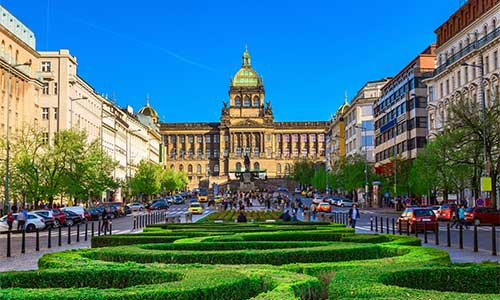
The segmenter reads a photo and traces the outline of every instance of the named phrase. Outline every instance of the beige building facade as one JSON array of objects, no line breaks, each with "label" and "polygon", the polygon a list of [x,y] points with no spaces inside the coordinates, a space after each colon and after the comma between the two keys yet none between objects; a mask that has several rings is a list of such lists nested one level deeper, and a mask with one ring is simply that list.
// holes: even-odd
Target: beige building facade
[{"label": "beige building facade", "polygon": [[250,169],[266,175],[271,178],[277,178],[284,177],[290,174],[294,161],[301,159],[309,159],[323,162],[325,158],[325,137],[327,122],[275,122],[273,112],[270,101],[266,101],[263,80],[252,67],[250,54],[247,49],[243,55],[241,68],[230,81],[228,101],[223,103],[220,122],[206,123],[160,123],[160,131],[163,136],[168,167],[186,172],[190,181],[190,187],[198,186],[201,181],[224,183],[235,178],[235,174],[244,170],[244,158],[247,154],[251,161]]}]

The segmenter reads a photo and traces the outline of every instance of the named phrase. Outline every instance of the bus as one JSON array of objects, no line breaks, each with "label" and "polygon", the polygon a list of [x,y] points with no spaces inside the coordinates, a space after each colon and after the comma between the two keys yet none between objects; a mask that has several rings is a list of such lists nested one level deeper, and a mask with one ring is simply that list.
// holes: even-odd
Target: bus
[{"label": "bus", "polygon": [[207,189],[203,188],[200,188],[198,194],[197,193],[197,198],[198,202],[208,202],[208,193]]}]

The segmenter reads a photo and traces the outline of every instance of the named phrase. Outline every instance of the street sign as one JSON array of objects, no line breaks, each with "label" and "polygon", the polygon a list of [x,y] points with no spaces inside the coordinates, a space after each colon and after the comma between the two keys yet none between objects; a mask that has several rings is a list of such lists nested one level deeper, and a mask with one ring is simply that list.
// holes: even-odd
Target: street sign
[{"label": "street sign", "polygon": [[483,199],[479,198],[478,200],[477,198],[476,204],[477,206],[482,207],[484,206],[484,202]]},{"label": "street sign", "polygon": [[481,177],[481,191],[484,192],[491,192],[492,190],[492,181],[491,177]]}]

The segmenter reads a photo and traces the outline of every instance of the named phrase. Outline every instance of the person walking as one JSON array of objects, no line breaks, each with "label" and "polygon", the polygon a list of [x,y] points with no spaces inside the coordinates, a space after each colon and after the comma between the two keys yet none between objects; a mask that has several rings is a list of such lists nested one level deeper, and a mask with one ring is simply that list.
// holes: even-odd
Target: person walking
[{"label": "person walking", "polygon": [[356,222],[360,217],[359,208],[358,210],[357,204],[353,204],[351,208],[349,210],[348,214],[349,218],[352,228],[355,228],[356,224]]},{"label": "person walking", "polygon": [[247,221],[246,215],[245,214],[243,210],[241,210],[239,215],[237,219],[237,222],[240,223],[246,223]]},{"label": "person walking", "polygon": [[453,209],[452,214],[450,220],[453,219],[453,222],[451,226],[452,227],[458,228],[460,220],[459,215],[459,206],[457,206]]},{"label": "person walking", "polygon": [[25,226],[27,219],[27,212],[24,207],[22,207],[20,212],[18,213],[17,220],[18,221],[17,226],[17,230],[21,230],[23,231],[25,230]]},{"label": "person walking", "polygon": [[104,208],[102,213],[101,215],[102,221],[101,230],[106,234],[108,227],[108,213],[106,208]]},{"label": "person walking", "polygon": [[312,203],[310,207],[311,215],[311,221],[316,220],[317,208],[316,204],[314,203]]},{"label": "person walking", "polygon": [[468,226],[465,220],[465,210],[464,205],[461,205],[459,209],[459,224],[463,226],[467,229],[468,229]]},{"label": "person walking", "polygon": [[11,231],[12,229],[13,224],[14,220],[14,217],[13,212],[14,211],[10,210],[7,216],[7,221],[8,227],[9,229],[7,230]]}]

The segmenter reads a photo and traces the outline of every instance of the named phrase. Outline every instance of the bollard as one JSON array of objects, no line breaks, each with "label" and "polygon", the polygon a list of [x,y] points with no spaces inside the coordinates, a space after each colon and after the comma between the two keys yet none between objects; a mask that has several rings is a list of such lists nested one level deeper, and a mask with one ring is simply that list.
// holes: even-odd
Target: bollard
[{"label": "bollard", "polygon": [[52,227],[49,227],[48,230],[48,239],[47,246],[49,250],[51,247],[51,233]]},{"label": "bollard", "polygon": [[67,243],[70,244],[71,244],[71,225],[69,225],[68,228],[68,234]]},{"label": "bollard", "polygon": [[390,233],[389,222],[389,217],[386,217],[386,233],[389,234]]},{"label": "bollard", "polygon": [[40,247],[39,238],[40,238],[39,234],[39,230],[40,229],[36,228],[36,244],[35,251],[40,251]]},{"label": "bollard", "polygon": [[478,242],[477,229],[477,225],[474,224],[474,250],[472,251],[477,252],[478,252]]},{"label": "bollard", "polygon": [[88,239],[88,222],[86,222],[85,225],[85,231],[84,240],[87,241]]},{"label": "bollard", "polygon": [[137,216],[134,216],[133,221],[133,229],[135,230],[137,226]]},{"label": "bollard", "polygon": [[398,219],[398,229],[399,235],[403,235],[402,234],[401,219]]},{"label": "bollard", "polygon": [[459,248],[462,249],[463,249],[463,228],[462,224],[460,224],[459,233]]},{"label": "bollard", "polygon": [[62,228],[60,225],[58,228],[58,246],[61,246],[62,244]]},{"label": "bollard", "polygon": [[375,216],[375,232],[378,232],[378,218],[379,217]]},{"label": "bollard", "polygon": [[98,230],[97,233],[98,231],[98,236],[102,235],[101,234],[101,222],[99,219],[98,224]]},{"label": "bollard", "polygon": [[451,247],[451,232],[450,225],[451,224],[447,223],[447,247]]},{"label": "bollard", "polygon": [[23,228],[22,233],[22,240],[21,249],[21,253],[23,253],[24,255],[25,251],[25,231]]},{"label": "bollard", "polygon": [[415,225],[415,237],[418,237],[418,228],[417,223],[413,224]]},{"label": "bollard", "polygon": [[424,243],[428,244],[426,243],[428,243],[427,228],[426,222],[424,222],[424,230],[423,228],[424,232]]},{"label": "bollard", "polygon": [[91,238],[94,237],[94,221],[92,221],[91,228]]},{"label": "bollard", "polygon": [[395,229],[395,221],[393,217],[392,220],[392,234],[395,235],[396,234]]},{"label": "bollard", "polygon": [[76,242],[78,243],[80,240],[80,224],[77,224],[77,231]]},{"label": "bollard", "polygon": [[435,228],[435,244],[438,245],[439,245],[439,222],[437,222]]},{"label": "bollard", "polygon": [[497,255],[497,251],[496,236],[496,231],[495,224],[492,224],[492,256],[496,256]]},{"label": "bollard", "polygon": [[10,228],[7,233],[7,257],[11,257],[11,233]]},{"label": "bollard", "polygon": [[370,217],[370,231],[373,231],[373,217]]},{"label": "bollard", "polygon": [[407,236],[410,236],[410,223],[408,219],[407,222]]},{"label": "bollard", "polygon": [[109,222],[109,235],[112,235],[112,223],[110,219]]}]

